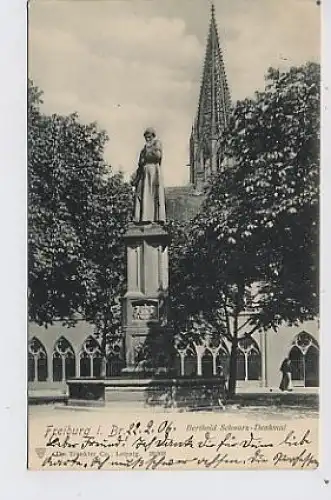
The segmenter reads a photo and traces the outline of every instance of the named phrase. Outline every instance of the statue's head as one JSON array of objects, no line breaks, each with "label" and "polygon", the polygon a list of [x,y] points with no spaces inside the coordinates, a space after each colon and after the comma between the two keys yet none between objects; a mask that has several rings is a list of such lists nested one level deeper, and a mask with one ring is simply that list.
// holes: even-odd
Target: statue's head
[{"label": "statue's head", "polygon": [[150,127],[149,127],[145,130],[144,135],[144,139],[145,137],[146,142],[151,142],[156,136],[156,132],[154,128]]}]

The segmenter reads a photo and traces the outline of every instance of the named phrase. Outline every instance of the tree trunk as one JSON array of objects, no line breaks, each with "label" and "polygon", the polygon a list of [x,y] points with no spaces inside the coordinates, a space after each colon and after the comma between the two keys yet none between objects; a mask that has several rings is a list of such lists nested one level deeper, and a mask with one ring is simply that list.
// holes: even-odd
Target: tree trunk
[{"label": "tree trunk", "polygon": [[100,378],[104,379],[105,377],[106,379],[106,366],[107,362],[106,357],[104,354],[101,361],[101,363]]},{"label": "tree trunk", "polygon": [[230,357],[229,374],[228,395],[230,397],[234,396],[236,391],[237,373],[237,353],[238,341],[237,337],[234,337],[232,341]]},{"label": "tree trunk", "polygon": [[106,367],[107,363],[106,350],[106,344],[107,326],[107,322],[105,322],[102,334],[101,343],[100,347],[101,351],[102,358],[101,363],[100,377],[102,378],[106,378]]},{"label": "tree trunk", "polygon": [[236,307],[234,312],[233,331],[231,350],[230,357],[230,367],[228,393],[228,397],[233,397],[236,391],[237,373],[237,362],[238,340],[239,318],[241,310],[242,312],[243,306],[244,294],[245,290],[244,283],[239,283],[238,285],[237,300]]}]

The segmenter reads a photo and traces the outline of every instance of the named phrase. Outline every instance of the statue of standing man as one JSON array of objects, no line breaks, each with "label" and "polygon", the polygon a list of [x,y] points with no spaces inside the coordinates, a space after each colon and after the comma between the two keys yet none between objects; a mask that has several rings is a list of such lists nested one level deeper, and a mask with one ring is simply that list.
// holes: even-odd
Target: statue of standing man
[{"label": "statue of standing man", "polygon": [[146,143],[140,153],[138,165],[134,180],[135,190],[134,212],[133,217],[135,223],[146,223],[157,222],[162,224],[166,221],[165,206],[165,192],[161,169],[162,153],[162,145],[160,141],[156,136],[156,131],[152,128],[147,128],[144,133]]}]

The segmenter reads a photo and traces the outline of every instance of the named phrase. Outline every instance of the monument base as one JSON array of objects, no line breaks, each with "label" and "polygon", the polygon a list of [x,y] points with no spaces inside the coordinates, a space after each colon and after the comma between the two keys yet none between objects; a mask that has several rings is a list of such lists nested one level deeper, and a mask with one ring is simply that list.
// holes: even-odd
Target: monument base
[{"label": "monument base", "polygon": [[94,379],[73,379],[68,381],[69,392],[68,405],[73,406],[99,406],[118,405],[119,410],[125,406],[136,408],[156,407],[171,408],[183,408],[191,410],[219,406],[219,400],[225,398],[225,385],[219,378],[192,378],[184,379],[156,378],[114,378],[98,380]]},{"label": "monument base", "polygon": [[127,290],[122,299],[122,324],[124,336],[124,346],[126,365],[133,373],[136,369],[144,371],[157,368],[169,364],[169,356],[171,356],[171,335],[167,328],[168,278],[168,252],[169,236],[162,225],[155,223],[148,224],[130,224],[124,236],[127,253]]}]

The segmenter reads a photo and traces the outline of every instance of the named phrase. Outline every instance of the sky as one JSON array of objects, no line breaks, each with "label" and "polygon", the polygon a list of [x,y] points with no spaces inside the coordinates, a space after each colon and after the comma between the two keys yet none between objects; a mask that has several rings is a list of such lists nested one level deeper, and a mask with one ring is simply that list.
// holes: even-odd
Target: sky
[{"label": "sky", "polygon": [[[31,0],[29,6],[29,76],[44,92],[43,110],[48,113],[68,114],[77,111],[82,122],[97,121],[100,127],[108,132],[109,138],[105,153],[106,159],[113,167],[129,175],[135,170],[139,152],[144,142],[143,133],[146,126],[154,126],[164,146],[163,172],[166,185],[182,185],[188,182],[189,135],[196,111],[210,16],[210,0]],[[232,101],[253,95],[254,91],[263,89],[266,70],[271,66],[283,69],[310,61],[320,61],[320,10],[315,0],[214,0],[215,13]]]}]

